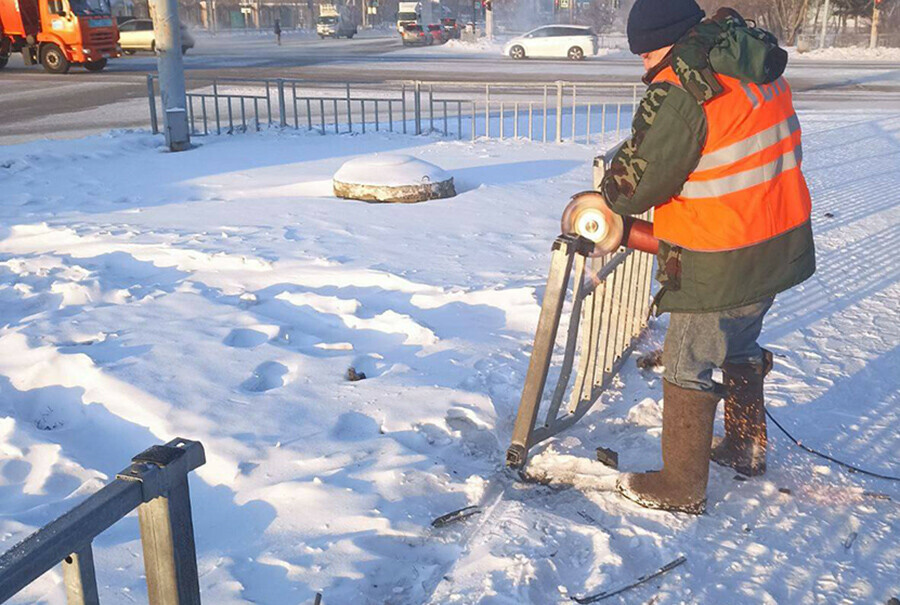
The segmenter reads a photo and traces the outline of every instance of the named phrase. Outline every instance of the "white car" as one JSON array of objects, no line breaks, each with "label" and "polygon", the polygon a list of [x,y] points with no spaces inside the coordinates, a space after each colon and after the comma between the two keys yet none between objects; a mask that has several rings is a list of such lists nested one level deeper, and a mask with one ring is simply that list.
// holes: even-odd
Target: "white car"
[{"label": "white car", "polygon": [[503,52],[514,59],[523,59],[528,57],[559,58],[568,58],[572,60],[581,60],[588,55],[596,55],[598,48],[597,36],[593,33],[589,27],[573,25],[551,25],[537,28],[521,36],[512,39],[504,45]]},{"label": "white car", "polygon": [[[155,52],[156,46],[152,19],[132,19],[119,24],[119,43],[126,54],[133,54],[137,51],[148,51]],[[182,24],[182,54],[194,47],[195,42],[186,27]]]}]

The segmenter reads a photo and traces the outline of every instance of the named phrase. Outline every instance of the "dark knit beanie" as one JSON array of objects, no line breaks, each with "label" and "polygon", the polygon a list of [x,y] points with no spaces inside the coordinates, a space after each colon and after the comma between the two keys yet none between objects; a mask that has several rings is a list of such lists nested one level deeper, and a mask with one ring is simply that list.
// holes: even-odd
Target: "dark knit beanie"
[{"label": "dark knit beanie", "polygon": [[675,43],[691,28],[702,20],[706,14],[694,0],[636,0],[630,12],[627,25],[627,36],[631,53],[641,54],[660,49]]}]

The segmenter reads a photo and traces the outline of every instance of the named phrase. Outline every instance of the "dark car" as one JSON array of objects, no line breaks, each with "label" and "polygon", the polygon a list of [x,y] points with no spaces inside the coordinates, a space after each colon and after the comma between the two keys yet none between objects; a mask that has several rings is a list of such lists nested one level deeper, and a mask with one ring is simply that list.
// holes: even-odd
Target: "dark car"
[{"label": "dark car", "polygon": [[409,23],[404,25],[400,33],[403,45],[405,46],[418,45],[430,45],[434,43],[434,40],[430,33],[425,31],[419,24],[413,23]]}]

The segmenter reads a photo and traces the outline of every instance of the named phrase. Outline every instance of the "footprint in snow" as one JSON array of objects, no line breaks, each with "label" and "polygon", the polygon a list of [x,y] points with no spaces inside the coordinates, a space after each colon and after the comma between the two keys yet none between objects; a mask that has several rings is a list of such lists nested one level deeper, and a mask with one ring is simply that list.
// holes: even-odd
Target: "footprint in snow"
[{"label": "footprint in snow", "polygon": [[232,330],[225,338],[223,342],[226,346],[238,348],[252,348],[260,345],[268,340],[268,336],[264,333],[256,330],[244,328],[238,328]]},{"label": "footprint in snow", "polygon": [[486,455],[497,451],[499,447],[497,439],[489,429],[474,418],[471,412],[461,408],[455,407],[449,409],[445,417],[445,423],[450,430],[459,434],[464,451],[468,454],[475,456]]},{"label": "footprint in snow", "polygon": [[246,391],[253,392],[265,392],[285,385],[284,377],[288,372],[288,368],[281,363],[269,361],[261,364],[254,370],[253,375],[241,384],[241,388]]}]

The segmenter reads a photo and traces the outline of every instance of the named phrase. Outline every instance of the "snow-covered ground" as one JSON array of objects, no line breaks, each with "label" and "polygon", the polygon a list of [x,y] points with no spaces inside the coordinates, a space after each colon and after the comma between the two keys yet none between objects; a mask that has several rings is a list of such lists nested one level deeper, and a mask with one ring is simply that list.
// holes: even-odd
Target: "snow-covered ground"
[{"label": "snow-covered ground", "polygon": [[788,49],[793,60],[808,60],[854,62],[855,61],[883,61],[896,63],[900,62],[900,48],[882,47],[875,48],[861,47],[832,47],[815,49],[801,53],[797,52],[796,48]]},{"label": "snow-covered ground", "polygon": [[[432,518],[478,500],[492,475],[501,467],[521,389],[559,214],[571,194],[587,187],[595,148],[505,141],[451,142],[404,136],[324,136],[274,132],[206,138],[186,154],[165,153],[159,137],[129,131],[71,141],[43,141],[0,148],[0,500],[0,551],[94,492],[148,445],[180,436],[203,441],[208,460],[191,482],[202,591],[206,603],[310,603],[317,590],[331,604],[548,604],[631,580],[685,553],[687,564],[611,603],[876,603],[900,592],[900,489],[897,484],[853,475],[799,451],[773,428],[769,474],[743,483],[714,467],[708,514],[698,518],[643,510],[608,493],[525,486],[504,502],[464,550],[456,542],[465,523],[441,531],[428,528]],[[900,474],[895,453],[900,445],[900,269],[894,254],[900,231],[900,114],[804,112],[805,168],[814,194],[819,271],[808,283],[778,298],[763,339],[777,356],[768,391],[772,413],[807,444],[879,472]],[[561,472],[600,444],[617,449],[624,469],[646,469],[659,463],[659,376],[629,365],[583,423],[537,452],[539,463]],[[375,151],[407,153],[439,165],[455,176],[458,197],[414,205],[381,205],[339,200],[330,196],[330,177],[347,159]],[[136,519],[131,516],[97,539],[95,549],[103,603],[146,601]],[[22,593],[14,603],[64,603],[60,572],[55,569]],[[659,346],[666,320],[654,320],[640,350]],[[362,382],[346,381],[349,366],[368,375]],[[889,494],[893,501],[864,496],[863,490]]]}]

